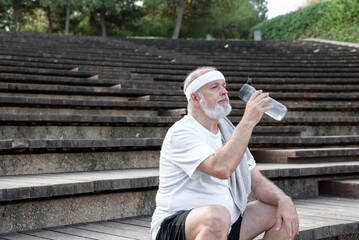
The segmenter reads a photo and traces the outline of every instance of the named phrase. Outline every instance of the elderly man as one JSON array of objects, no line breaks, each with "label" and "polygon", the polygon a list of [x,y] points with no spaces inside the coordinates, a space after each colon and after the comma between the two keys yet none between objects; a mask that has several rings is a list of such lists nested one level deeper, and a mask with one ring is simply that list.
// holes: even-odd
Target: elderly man
[{"label": "elderly man", "polygon": [[[299,220],[292,200],[270,181],[261,175],[251,154],[247,148],[253,129],[263,116],[264,112],[270,110],[273,106],[263,107],[264,104],[271,101],[267,94],[260,91],[255,92],[247,103],[243,117],[239,124],[235,128],[226,117],[231,111],[224,75],[213,67],[202,67],[189,74],[184,83],[184,91],[188,101],[188,114],[172,126],[167,133],[162,146],[160,160],[160,181],[156,201],[157,206],[152,219],[151,229],[152,239],[161,240],[190,240],[194,239],[215,240],[241,240],[252,239],[265,231],[263,239],[293,239],[299,232]],[[251,191],[259,199],[247,204],[247,198]]]}]

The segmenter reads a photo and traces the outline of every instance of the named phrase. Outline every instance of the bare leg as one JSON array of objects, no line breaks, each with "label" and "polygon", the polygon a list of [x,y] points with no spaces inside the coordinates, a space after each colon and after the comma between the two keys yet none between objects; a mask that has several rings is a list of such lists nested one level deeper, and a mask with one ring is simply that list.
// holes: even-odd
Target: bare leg
[{"label": "bare leg", "polygon": [[193,210],[188,214],[185,225],[186,240],[202,240],[200,239],[209,240],[226,240],[228,233],[230,225],[230,215],[228,211],[225,207],[216,205],[211,205],[197,208]]},{"label": "bare leg", "polygon": [[275,230],[276,226],[276,219],[277,207],[258,201],[255,201],[248,204],[243,217],[240,234],[240,240],[246,240],[252,239],[264,232],[266,232],[262,240],[277,240],[286,239],[286,230],[284,224],[279,232]]}]

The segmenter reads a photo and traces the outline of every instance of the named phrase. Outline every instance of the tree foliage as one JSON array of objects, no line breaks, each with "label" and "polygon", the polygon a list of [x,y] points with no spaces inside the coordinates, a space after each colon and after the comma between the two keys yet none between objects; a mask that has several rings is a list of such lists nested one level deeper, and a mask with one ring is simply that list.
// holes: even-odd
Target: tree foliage
[{"label": "tree foliage", "polygon": [[[66,33],[66,24],[70,22],[69,33],[80,35],[125,36],[153,36],[170,38],[173,34],[181,38],[205,38],[206,34],[210,34],[217,38],[246,38],[250,27],[263,20],[267,11],[265,0],[142,0],[0,0],[0,30],[15,30],[33,32]],[[180,6],[183,1],[183,13],[178,15]],[[176,20],[180,25],[175,32]]]},{"label": "tree foliage", "polygon": [[291,13],[268,20],[256,26],[251,29],[252,35],[255,30],[261,30],[263,39],[298,39],[314,37],[319,38],[353,42],[359,42],[359,0],[332,0],[318,3]]},{"label": "tree foliage", "polygon": [[[183,18],[180,34],[180,38],[204,38],[206,34],[210,34],[217,38],[247,38],[250,27],[255,25],[264,19],[267,11],[265,0],[185,0]],[[148,35],[166,37],[170,37],[175,24],[178,0],[144,0],[144,8],[146,12],[145,16],[140,20],[141,29]]]}]

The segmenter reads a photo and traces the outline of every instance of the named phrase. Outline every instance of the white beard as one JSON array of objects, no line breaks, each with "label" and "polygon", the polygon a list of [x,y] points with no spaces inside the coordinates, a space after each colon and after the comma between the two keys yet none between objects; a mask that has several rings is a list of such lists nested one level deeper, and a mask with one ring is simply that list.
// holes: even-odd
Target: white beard
[{"label": "white beard", "polygon": [[[199,94],[201,99],[200,99],[199,103],[202,109],[209,118],[219,120],[227,116],[231,112],[232,108],[229,102],[229,100],[228,96],[224,96],[220,98],[216,101],[215,105],[213,108],[209,108],[207,103],[203,96],[199,91],[198,94]],[[218,102],[223,100],[226,99],[227,101],[224,106],[221,106]]]}]

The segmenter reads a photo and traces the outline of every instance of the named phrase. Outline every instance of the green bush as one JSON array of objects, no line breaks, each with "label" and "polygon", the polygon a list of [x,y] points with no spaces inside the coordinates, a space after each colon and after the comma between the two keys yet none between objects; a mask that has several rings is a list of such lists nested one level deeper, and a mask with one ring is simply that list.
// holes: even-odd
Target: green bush
[{"label": "green bush", "polygon": [[290,39],[319,38],[342,41],[355,42],[359,42],[359,0],[329,0],[331,1],[322,2],[315,4],[303,9],[262,22],[251,29],[249,38],[253,39],[254,30],[260,30],[262,33],[262,39]]}]

